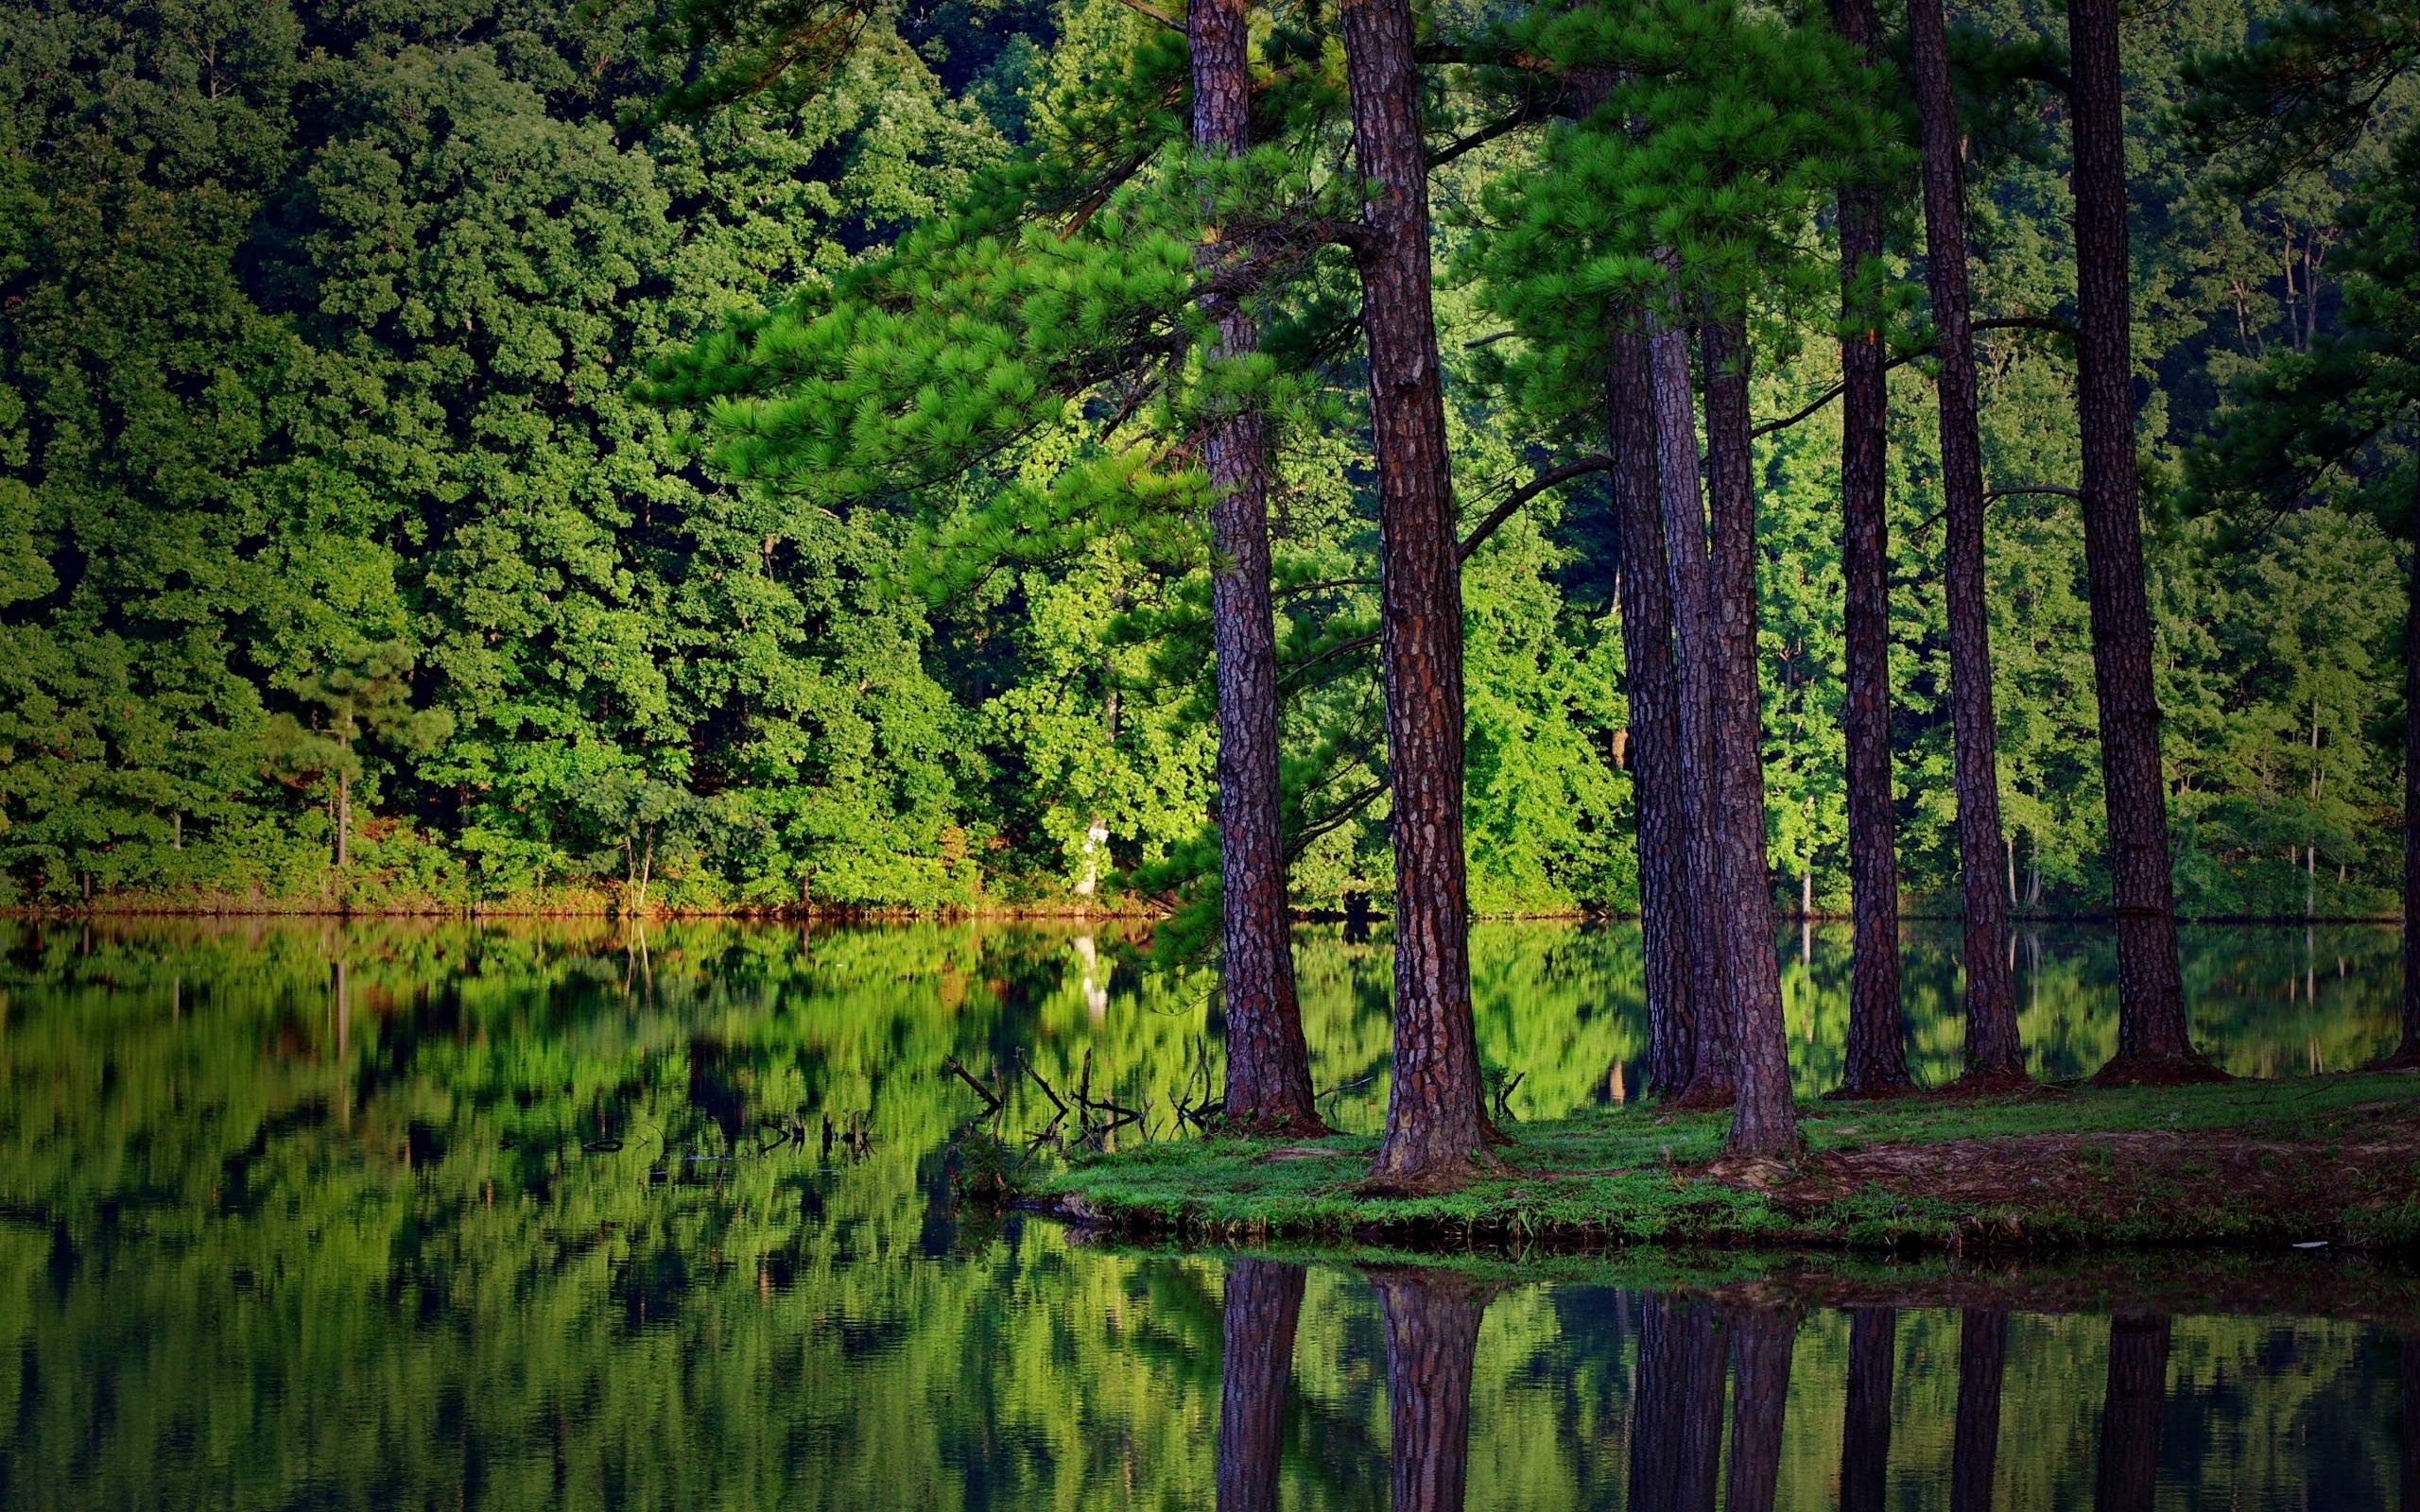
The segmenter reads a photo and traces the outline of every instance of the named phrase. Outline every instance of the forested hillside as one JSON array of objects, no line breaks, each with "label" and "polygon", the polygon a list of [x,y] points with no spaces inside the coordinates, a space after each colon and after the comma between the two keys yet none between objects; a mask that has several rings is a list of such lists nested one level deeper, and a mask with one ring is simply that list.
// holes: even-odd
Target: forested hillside
[{"label": "forested hillside", "polygon": [[[1098,102],[1172,77],[1156,109],[1182,114],[1182,38],[1116,0],[1015,0],[882,8],[818,87],[659,111],[730,58],[689,43],[651,4],[489,0],[14,0],[0,36],[0,902],[266,901],[368,906],[549,900],[643,907],[971,907],[1152,899],[1215,872],[1208,541],[1137,504],[1130,519],[1093,507],[1126,413],[1096,392],[919,488],[847,491],[748,451],[745,420],[682,398],[725,327],[849,298],[849,279],[913,234],[940,239],[1054,163],[1117,149]],[[2157,682],[2183,912],[2383,912],[2399,879],[2400,679],[2411,460],[2390,431],[2333,490],[2276,516],[2217,506],[2212,444],[2235,387],[2338,332],[2371,150],[2359,143],[2254,198],[2229,192],[2182,119],[2193,59],[2241,44],[2256,19],[2240,0],[2178,0],[2125,24],[2135,330]],[[1637,907],[1613,487],[1591,472],[1480,527],[1538,472],[1590,450],[1552,345],[1551,197],[1606,193],[1479,68],[1441,68],[1430,81],[1438,329],[1462,528],[1485,535],[1464,562],[1471,903],[1484,912]],[[2063,11],[1990,0],[1949,12],[1965,133],[1999,790],[2018,907],[2091,910],[2109,898],[2079,484]],[[1299,299],[1266,345],[1305,379],[1276,425],[1270,508],[1293,901],[1317,907],[1389,892],[1377,677],[1376,512],[1348,284],[1306,253]],[[1753,404],[1768,832],[1778,896],[1840,908],[1848,900],[1841,428],[1838,262],[1829,312],[1757,322]],[[1875,345],[1889,352],[1890,660],[1900,867],[1914,908],[1958,902],[1943,497],[1912,116],[1874,111],[1867,151],[1901,165],[1905,193],[1883,196]],[[1264,62],[1334,79],[1339,50],[1315,10],[1287,11]],[[1084,224],[1103,246],[1151,232],[1114,204]],[[1342,174],[1341,126],[1311,121],[1312,162]],[[1078,290],[1065,324],[1080,333],[1115,295]],[[1828,207],[1804,227],[1818,252],[1838,232]],[[2382,111],[2411,118],[2408,79]]]}]

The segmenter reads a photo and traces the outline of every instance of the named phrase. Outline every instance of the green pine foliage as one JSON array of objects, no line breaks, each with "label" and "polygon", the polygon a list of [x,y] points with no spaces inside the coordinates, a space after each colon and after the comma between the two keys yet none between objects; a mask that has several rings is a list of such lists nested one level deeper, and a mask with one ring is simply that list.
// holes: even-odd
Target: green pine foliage
[{"label": "green pine foliage", "polygon": [[[1332,17],[1288,5],[1255,15],[1254,149],[1229,162],[1190,151],[1183,36],[1115,0],[955,0],[908,11],[819,0],[66,2],[0,15],[0,903],[706,908],[1184,905],[1194,937],[1216,906],[1204,478],[1188,443],[1204,415],[1247,399],[1270,414],[1286,818],[1298,900],[1319,909],[1386,896],[1390,866],[1375,655],[1375,513],[1349,236],[1359,211]],[[2411,527],[2413,88],[2406,3],[2288,11],[2187,0],[2129,25],[2144,452],[2164,496],[2150,543],[2183,902],[2190,912],[2377,910],[2396,876],[2398,594]],[[1601,360],[1611,314],[1661,286],[1668,249],[1689,300],[1748,319],[1759,422],[1796,415],[1837,381],[1833,196],[1865,178],[1891,206],[1881,338],[1893,351],[1893,673],[1910,906],[1954,893],[1936,467],[1905,90],[1849,53],[1817,15],[1717,0],[1428,14],[1440,334],[1466,527],[1538,470],[1601,448]],[[1490,913],[1625,909],[1636,894],[1611,541],[1602,479],[1576,479],[1503,522],[1467,558],[1471,894]],[[2004,802],[2027,906],[2088,909],[2105,894],[2080,528],[2069,498],[2019,490],[1992,503],[1990,551]],[[1777,887],[1845,901],[1836,419],[1823,409],[1757,440],[1770,811]],[[1953,16],[1969,141],[1979,317],[2057,317],[2072,298],[2056,8],[1986,0]],[[1996,490],[2073,486],[2072,359],[2050,332],[1981,333],[1985,467]],[[1258,355],[1208,361],[1209,308],[1241,300],[1264,330]],[[2257,133],[2241,112],[2282,77],[2309,86]]]}]

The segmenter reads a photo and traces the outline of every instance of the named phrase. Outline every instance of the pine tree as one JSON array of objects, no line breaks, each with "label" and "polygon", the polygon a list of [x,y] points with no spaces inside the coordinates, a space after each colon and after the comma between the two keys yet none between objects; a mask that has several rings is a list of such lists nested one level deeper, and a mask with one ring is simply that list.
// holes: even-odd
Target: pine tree
[{"label": "pine tree", "polygon": [[2008,902],[1999,879],[2006,850],[2000,820],[1996,723],[1993,704],[1984,528],[1986,503],[1981,460],[1967,263],[1962,148],[1956,114],[1942,0],[1909,0],[1910,68],[1920,124],[1925,225],[1939,376],[1939,430],[1945,521],[1945,574],[1948,602],[1958,847],[1965,981],[1965,1078],[1975,1087],[2020,1079],[2026,1075],[2007,951]]}]

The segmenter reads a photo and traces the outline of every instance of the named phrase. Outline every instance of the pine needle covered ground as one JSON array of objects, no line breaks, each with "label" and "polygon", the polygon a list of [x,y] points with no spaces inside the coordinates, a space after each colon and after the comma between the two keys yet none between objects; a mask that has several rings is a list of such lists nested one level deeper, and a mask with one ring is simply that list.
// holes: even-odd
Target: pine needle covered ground
[{"label": "pine needle covered ground", "polygon": [[2126,1091],[2047,1088],[2017,1096],[1802,1106],[1805,1148],[1791,1162],[1726,1162],[1720,1158],[1727,1115],[1627,1108],[1508,1128],[1499,1172],[1445,1194],[1410,1198],[1364,1195],[1358,1189],[1375,1140],[1348,1134],[1317,1141],[1182,1140],[1077,1159],[1031,1184],[1026,1203],[1058,1217],[1132,1234],[1196,1241],[1359,1243],[1429,1249],[1513,1245],[1585,1247],[1644,1244],[2009,1251],[2113,1246],[2309,1245],[2390,1251],[2420,1251],[2420,1075],[2356,1074],[2290,1081]]}]

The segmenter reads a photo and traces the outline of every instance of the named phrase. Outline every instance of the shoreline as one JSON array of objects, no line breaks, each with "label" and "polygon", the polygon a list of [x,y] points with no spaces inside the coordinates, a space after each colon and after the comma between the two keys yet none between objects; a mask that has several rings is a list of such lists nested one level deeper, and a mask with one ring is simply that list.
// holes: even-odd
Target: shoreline
[{"label": "shoreline", "polygon": [[1452,1189],[1418,1195],[1376,1195],[1358,1190],[1374,1136],[1338,1135],[1316,1141],[1192,1140],[1076,1158],[1016,1194],[1017,1206],[1078,1227],[1128,1239],[1199,1244],[1345,1244],[1439,1252],[1612,1253],[1635,1246],[1754,1248],[1818,1254],[2030,1257],[2107,1251],[2274,1254],[2311,1245],[2332,1251],[2420,1257],[2420,1074],[2362,1072],[2283,1081],[2113,1090],[2052,1087],[2004,1096],[1801,1104],[1806,1147],[1791,1162],[1734,1162],[1720,1154],[1726,1113],[1670,1113],[1636,1107],[1511,1128],[1496,1168]]},{"label": "shoreline", "polygon": [[[303,919],[362,920],[394,919],[569,919],[644,922],[721,919],[745,922],[863,924],[1005,920],[1130,922],[1167,919],[1176,910],[1156,902],[1127,906],[1020,903],[968,907],[807,906],[626,910],[609,903],[510,901],[501,902],[358,907],[316,900],[285,903],[263,900],[226,904],[202,902],[0,905],[0,919],[53,921],[104,919]],[[2397,914],[2321,915],[2178,914],[2180,927],[2246,927],[2262,928],[2400,926]],[[1613,923],[1639,921],[1636,912],[1571,910],[1472,913],[1472,923],[1517,922]],[[1357,916],[1334,908],[1297,908],[1288,915],[1295,924],[1358,924],[1374,929],[1391,921],[1384,912]],[[2066,926],[2113,924],[2116,919],[2107,910],[2070,913],[2012,913],[2010,923]],[[1775,913],[1775,926],[1848,924],[1847,913]],[[1898,915],[1903,923],[1954,923],[1963,917],[1954,912],[1907,910]]]}]

